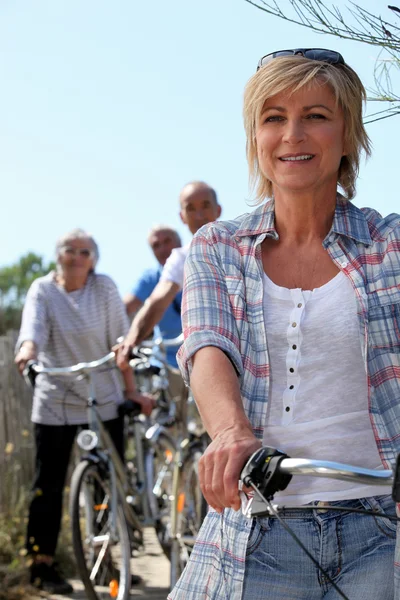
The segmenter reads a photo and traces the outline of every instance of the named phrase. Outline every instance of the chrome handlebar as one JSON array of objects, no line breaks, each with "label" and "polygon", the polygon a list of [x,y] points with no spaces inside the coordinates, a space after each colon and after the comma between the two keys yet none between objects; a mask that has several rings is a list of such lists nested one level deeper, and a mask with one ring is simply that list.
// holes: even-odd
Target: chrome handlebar
[{"label": "chrome handlebar", "polygon": [[115,352],[111,352],[98,360],[87,362],[83,362],[67,367],[45,367],[36,363],[33,361],[29,361],[26,366],[23,373],[25,379],[29,370],[33,370],[37,374],[60,375],[73,375],[86,373],[91,370],[96,369],[108,363],[115,361]]},{"label": "chrome handlebar", "polygon": [[145,340],[139,345],[134,348],[134,352],[138,351],[142,348],[151,349],[155,347],[155,346],[167,348],[174,347],[178,347],[183,344],[184,339],[183,334],[181,334],[174,338],[169,339],[165,339],[161,337],[157,337],[152,340]]},{"label": "chrome handlebar", "polygon": [[[29,372],[33,370],[35,374],[43,374],[64,376],[88,373],[89,371],[94,370],[104,365],[115,361],[115,352],[112,351],[100,359],[88,362],[83,362],[66,367],[45,367],[33,361],[29,361],[26,365],[23,374],[26,381],[29,377]],[[168,339],[158,338],[154,340],[145,341],[134,349],[139,353],[141,348],[152,349],[155,347],[162,347],[167,348],[181,345],[183,342],[183,333],[175,338]]]},{"label": "chrome handlebar", "polygon": [[285,458],[280,463],[279,468],[282,473],[293,475],[308,475],[354,482],[356,483],[374,485],[388,485],[393,483],[393,470],[375,470],[367,469],[346,464],[329,461],[316,460],[296,458]]},{"label": "chrome handlebar", "polygon": [[[239,490],[244,485],[253,489],[257,497],[271,503],[277,492],[285,490],[294,475],[302,475],[335,479],[354,482],[359,484],[392,486],[392,497],[396,502],[400,502],[400,455],[392,469],[382,470],[374,470],[331,461],[296,458],[291,458],[276,449],[264,446],[260,448],[250,456],[242,470],[239,483]],[[243,512],[248,515],[251,504],[250,500],[246,505],[242,505]]]}]

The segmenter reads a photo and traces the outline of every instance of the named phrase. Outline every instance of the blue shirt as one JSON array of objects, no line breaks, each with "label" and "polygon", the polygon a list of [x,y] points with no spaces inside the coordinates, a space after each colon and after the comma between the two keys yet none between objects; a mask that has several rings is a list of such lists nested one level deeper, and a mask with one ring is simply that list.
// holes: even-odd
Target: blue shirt
[{"label": "blue shirt", "polygon": [[[166,339],[174,338],[180,335],[182,331],[181,318],[179,310],[181,305],[182,292],[178,292],[174,300],[166,310],[159,324],[162,336]],[[145,271],[132,290],[133,295],[143,302],[150,296],[159,281],[163,267],[160,264],[158,267],[152,268]],[[167,348],[167,360],[170,365],[177,368],[176,353],[178,348]]]}]

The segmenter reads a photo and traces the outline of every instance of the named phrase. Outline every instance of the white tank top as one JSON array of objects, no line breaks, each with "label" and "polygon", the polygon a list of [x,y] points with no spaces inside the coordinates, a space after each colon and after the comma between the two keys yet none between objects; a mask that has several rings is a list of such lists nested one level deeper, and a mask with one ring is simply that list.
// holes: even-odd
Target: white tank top
[{"label": "white tank top", "polygon": [[[362,356],[355,295],[351,283],[343,273],[339,273],[328,283],[312,291],[283,288],[274,284],[264,273],[264,316],[270,361],[271,379],[266,428],[264,432],[264,444],[286,452],[289,456],[347,463],[371,469],[383,469],[377,448],[368,412],[368,399],[367,378]],[[275,496],[275,501],[290,505],[299,505],[318,500],[329,501],[357,498],[390,493],[390,486],[368,486],[309,476],[295,476],[286,490]]]}]

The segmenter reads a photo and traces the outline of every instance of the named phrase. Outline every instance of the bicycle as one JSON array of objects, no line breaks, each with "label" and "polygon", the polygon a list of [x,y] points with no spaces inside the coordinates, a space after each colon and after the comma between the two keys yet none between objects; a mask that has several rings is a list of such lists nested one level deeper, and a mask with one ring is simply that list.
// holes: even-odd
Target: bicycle
[{"label": "bicycle", "polygon": [[171,542],[170,561],[170,585],[171,589],[175,586],[188,560],[196,539],[199,530],[207,512],[207,504],[200,487],[198,467],[199,461],[209,442],[208,436],[200,418],[193,396],[189,393],[188,400],[183,409],[181,418],[179,435],[174,464],[171,502],[170,535]]},{"label": "bicycle", "polygon": [[[136,507],[136,499],[141,490],[135,486],[97,412],[93,372],[115,361],[115,352],[111,352],[99,360],[63,368],[46,368],[31,362],[27,366],[25,374],[33,386],[35,376],[45,373],[52,376],[77,376],[86,378],[89,385],[89,392],[87,401],[88,413],[88,429],[81,430],[77,437],[77,443],[85,453],[73,472],[70,491],[70,511],[73,545],[78,571],[84,585],[89,600],[101,600],[105,597],[128,600],[131,583],[131,553],[143,546],[143,520]],[[130,402],[125,404],[133,414],[139,414],[140,406]],[[164,432],[160,432],[159,441]]]},{"label": "bicycle", "polygon": [[[165,554],[170,561],[170,579],[172,587],[179,577],[187,561],[199,530],[207,511],[207,505],[200,488],[198,472],[198,463],[209,442],[208,436],[201,421],[193,396],[185,393],[173,398],[169,392],[169,381],[172,371],[166,363],[165,349],[172,346],[179,346],[183,341],[183,336],[168,340],[162,339],[159,329],[155,328],[156,337],[151,341],[142,342],[141,346],[133,350],[134,359],[129,362],[134,369],[137,386],[141,392],[159,392],[159,412],[156,423],[146,431],[145,436],[152,444],[145,456],[144,466],[137,469],[139,479],[155,483],[147,486],[149,514],[155,527],[159,542]],[[135,439],[140,435],[138,421],[145,418],[141,416],[136,419]],[[168,440],[177,438],[172,452]]]},{"label": "bicycle", "polygon": [[[249,498],[241,491],[242,501],[242,512],[247,518],[269,516],[274,516],[303,550],[344,600],[349,600],[315,558],[310,553],[284,520],[280,517],[279,512],[286,507],[272,504],[275,493],[285,490],[294,475],[306,475],[338,479],[358,483],[380,485],[392,484],[392,497],[395,502],[400,502],[400,454],[393,469],[377,471],[334,462],[297,458],[291,458],[287,455],[273,448],[267,447],[262,447],[251,455],[242,470],[238,487],[242,491],[243,485],[253,489],[254,495]],[[400,517],[367,510],[336,506],[324,505],[324,509],[345,512],[355,512],[376,517],[380,517],[400,522]],[[289,509],[292,510],[316,510],[313,504]]]},{"label": "bicycle", "polygon": [[153,394],[157,399],[157,408],[153,412],[151,420],[141,415],[127,419],[125,440],[129,443],[126,452],[127,462],[140,502],[139,509],[143,517],[144,523],[154,526],[160,544],[166,556],[170,558],[170,544],[169,526],[173,462],[176,449],[176,431],[179,420],[179,411],[176,405],[181,403],[182,398],[173,398],[169,387],[174,372],[167,364],[165,348],[179,346],[183,340],[182,335],[172,339],[163,339],[159,333],[152,341],[145,341],[133,350],[133,357],[129,362],[134,371],[137,386],[140,391]]}]

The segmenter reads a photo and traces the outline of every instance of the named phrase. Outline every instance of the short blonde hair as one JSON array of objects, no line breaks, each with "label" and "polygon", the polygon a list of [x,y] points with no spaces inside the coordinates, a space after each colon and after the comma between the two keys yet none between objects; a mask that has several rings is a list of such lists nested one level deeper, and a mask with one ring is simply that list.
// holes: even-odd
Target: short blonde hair
[{"label": "short blonde hair", "polygon": [[338,175],[338,182],[347,200],[355,196],[355,183],[358,175],[361,155],[363,150],[368,158],[371,153],[371,144],[362,120],[363,107],[366,100],[366,91],[360,79],[353,69],[347,65],[339,64],[334,65],[320,61],[312,60],[299,56],[276,57],[259,69],[250,79],[245,87],[243,112],[246,137],[246,151],[249,168],[249,181],[257,201],[261,202],[266,198],[273,197],[272,182],[261,172],[257,155],[256,132],[264,104],[270,98],[278,94],[288,92],[294,93],[304,87],[313,83],[328,84],[334,93],[337,104],[342,108],[345,125],[345,145],[348,150],[347,155],[342,157]]}]

